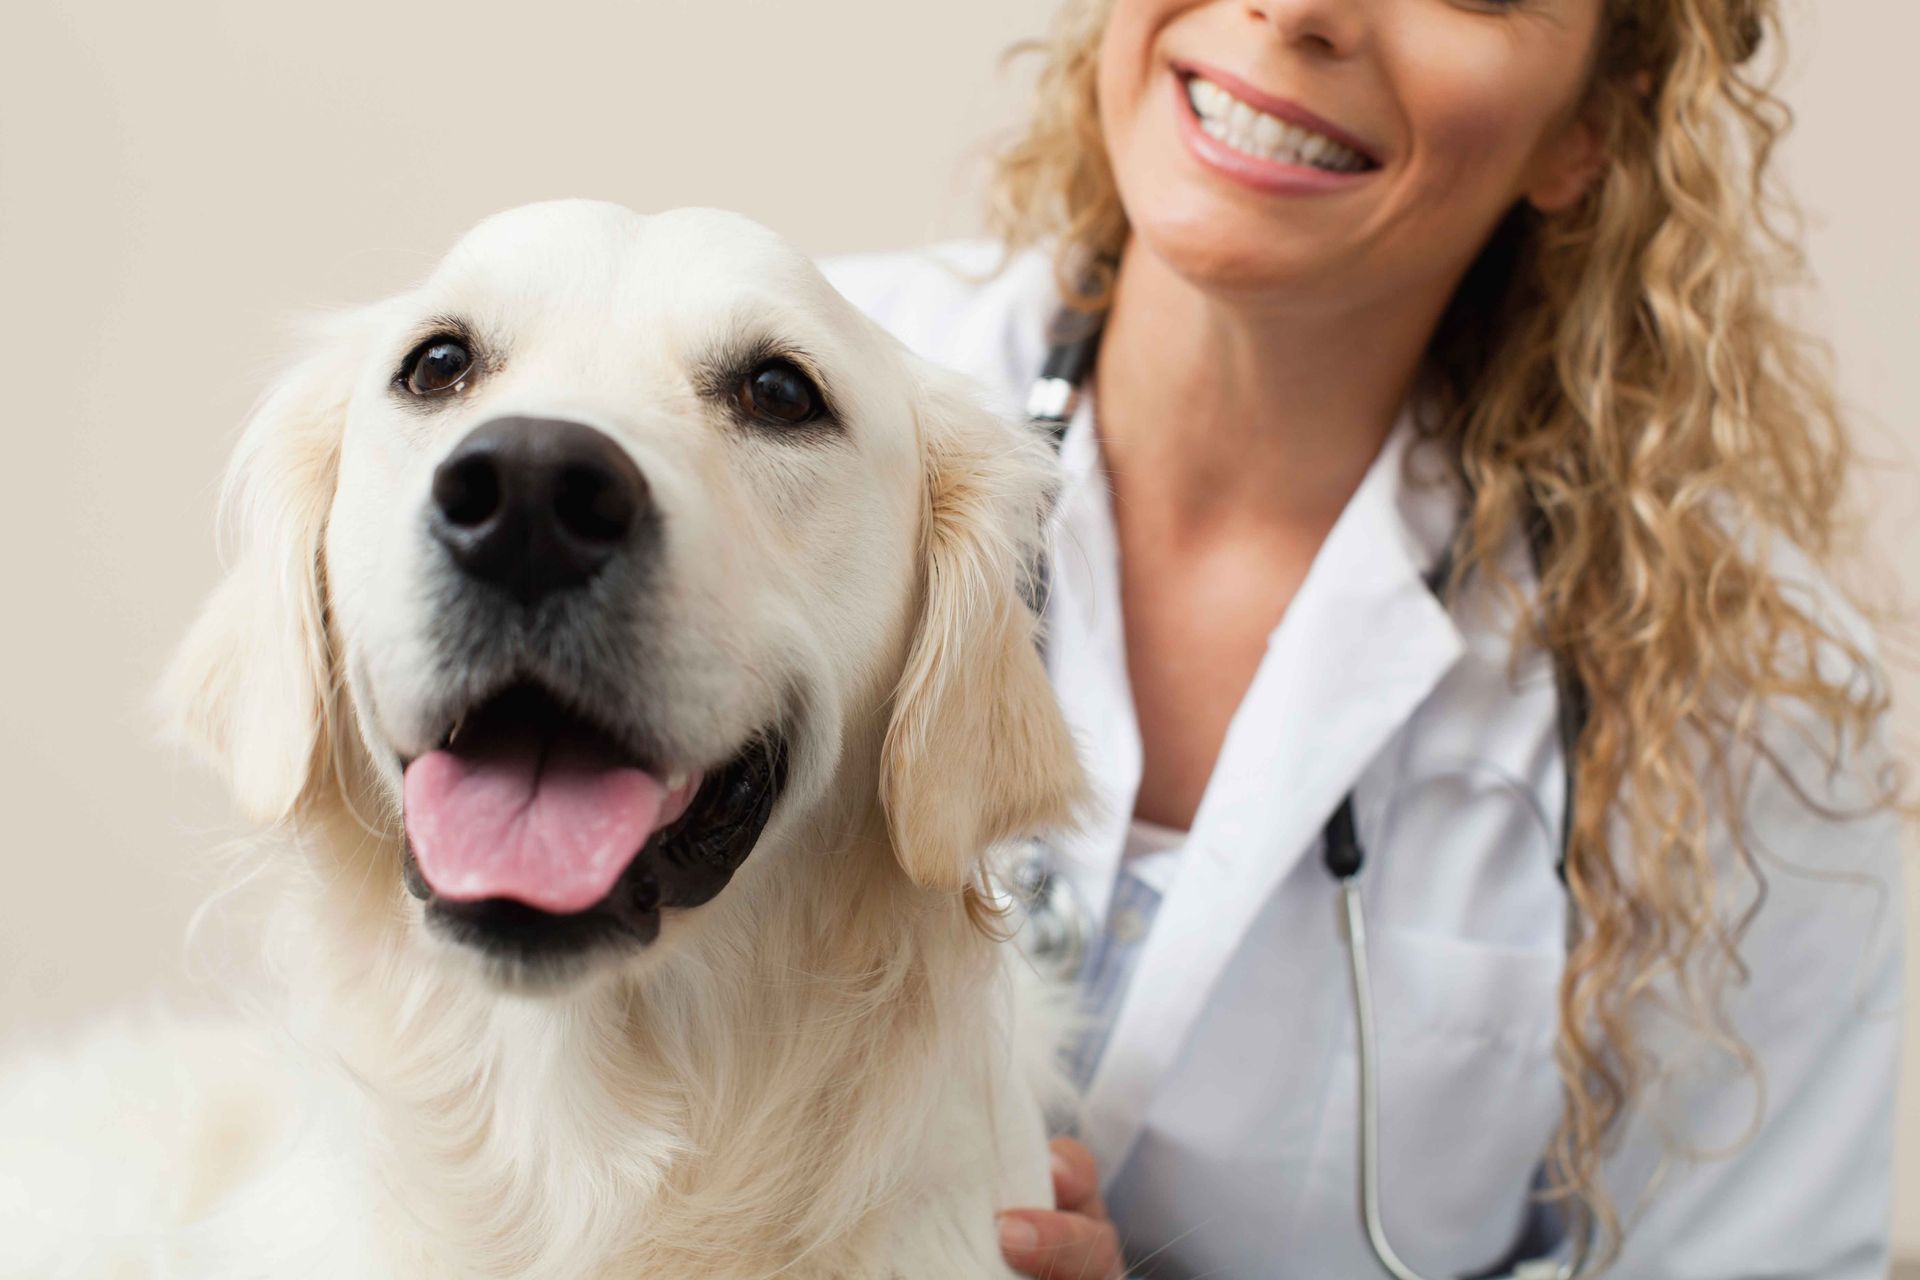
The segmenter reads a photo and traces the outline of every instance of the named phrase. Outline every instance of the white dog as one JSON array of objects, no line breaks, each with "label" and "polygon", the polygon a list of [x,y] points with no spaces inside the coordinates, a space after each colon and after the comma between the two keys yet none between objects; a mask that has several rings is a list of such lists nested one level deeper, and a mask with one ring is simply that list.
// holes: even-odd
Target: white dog
[{"label": "white dog", "polygon": [[994,1209],[1049,1201],[1042,1112],[1049,1046],[1028,1023],[978,885],[990,843],[1067,819],[1082,785],[1020,595],[1052,476],[1048,449],[980,407],[954,378],[919,362],[837,295],[803,256],[751,222],[705,210],[641,217],[614,205],[568,202],[527,207],[483,222],[417,291],[343,317],[264,400],[237,447],[227,491],[238,554],[169,674],[169,704],[283,848],[262,849],[289,878],[270,936],[289,999],[279,1034],[183,1027],[156,1037],[101,1033],[76,1057],[14,1073],[0,1095],[0,1273],[239,1277],[1001,1277]]}]

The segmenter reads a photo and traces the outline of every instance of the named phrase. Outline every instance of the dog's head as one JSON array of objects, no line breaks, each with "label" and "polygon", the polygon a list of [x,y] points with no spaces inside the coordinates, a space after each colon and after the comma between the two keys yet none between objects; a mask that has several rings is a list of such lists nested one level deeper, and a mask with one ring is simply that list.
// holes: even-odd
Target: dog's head
[{"label": "dog's head", "polygon": [[338,319],[255,411],[231,464],[226,510],[237,545],[230,571],[185,642],[164,689],[180,723],[225,772],[245,809],[260,821],[292,823],[356,795],[385,803],[392,894],[409,894],[426,929],[491,957],[510,978],[580,972],[584,956],[628,956],[723,891],[750,855],[777,858],[847,775],[876,790],[902,871],[928,890],[963,892],[987,843],[1064,818],[1080,786],[1071,748],[1047,688],[1018,586],[1034,550],[1051,470],[1046,448],[978,406],[961,383],[915,359],[835,293],[804,256],[750,221],[706,210],[643,217],[612,205],[569,201],[509,211],[477,226],[419,290]]}]

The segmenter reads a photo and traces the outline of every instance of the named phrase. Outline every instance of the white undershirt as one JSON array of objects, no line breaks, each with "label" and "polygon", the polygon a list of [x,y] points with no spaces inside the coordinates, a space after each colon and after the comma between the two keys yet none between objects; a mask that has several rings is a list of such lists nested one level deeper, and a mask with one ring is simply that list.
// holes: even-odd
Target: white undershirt
[{"label": "white undershirt", "polygon": [[1151,887],[1156,893],[1164,897],[1173,883],[1188,832],[1137,818],[1130,820],[1122,855],[1127,870]]}]

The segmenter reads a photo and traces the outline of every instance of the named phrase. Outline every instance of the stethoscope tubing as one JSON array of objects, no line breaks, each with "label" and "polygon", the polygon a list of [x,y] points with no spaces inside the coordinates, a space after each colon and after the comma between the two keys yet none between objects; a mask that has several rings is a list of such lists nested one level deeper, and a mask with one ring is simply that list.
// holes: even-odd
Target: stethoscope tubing
[{"label": "stethoscope tubing", "polygon": [[1344,935],[1349,958],[1358,1048],[1359,1125],[1361,1153],[1359,1164],[1362,1216],[1369,1243],[1381,1266],[1396,1280],[1424,1280],[1401,1260],[1386,1234],[1380,1203],[1377,1052],[1364,912],[1356,875],[1338,881]]},{"label": "stethoscope tubing", "polygon": [[[1338,880],[1342,930],[1348,954],[1357,1039],[1360,1197],[1363,1224],[1370,1247],[1383,1270],[1395,1280],[1428,1280],[1401,1259],[1387,1234],[1381,1205],[1379,1139],[1378,1051],[1364,912],[1357,873]],[[1574,1233],[1573,1257],[1566,1261],[1538,1259],[1520,1263],[1512,1273],[1492,1280],[1574,1280],[1583,1275],[1588,1258],[1588,1236],[1582,1231]]]}]

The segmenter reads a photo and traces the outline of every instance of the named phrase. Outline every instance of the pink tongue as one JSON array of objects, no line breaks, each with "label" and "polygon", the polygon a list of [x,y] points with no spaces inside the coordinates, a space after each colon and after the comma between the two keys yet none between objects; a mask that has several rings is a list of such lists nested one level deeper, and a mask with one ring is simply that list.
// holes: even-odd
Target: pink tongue
[{"label": "pink tongue", "polygon": [[437,750],[416,759],[406,770],[403,786],[406,830],[424,878],[440,896],[460,902],[506,897],[554,914],[571,914],[602,901],[659,824],[665,797],[661,783],[644,771],[611,763],[602,755],[556,737],[530,740],[501,741],[476,754]]}]

